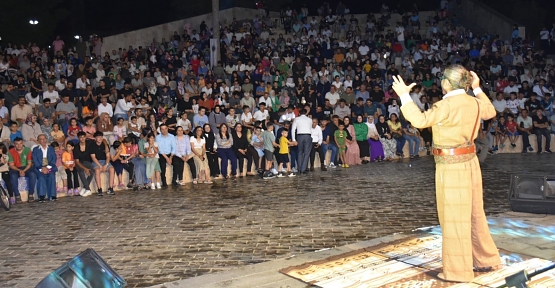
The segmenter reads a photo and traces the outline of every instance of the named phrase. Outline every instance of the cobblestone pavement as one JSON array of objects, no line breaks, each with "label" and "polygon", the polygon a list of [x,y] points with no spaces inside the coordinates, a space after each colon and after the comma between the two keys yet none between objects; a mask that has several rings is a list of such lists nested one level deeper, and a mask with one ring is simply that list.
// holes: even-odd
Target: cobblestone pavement
[{"label": "cobblestone pavement", "polygon": [[[251,177],[220,181],[214,184],[165,189],[151,192],[122,192],[115,196],[65,198],[53,203],[16,205],[10,212],[0,211],[1,228],[0,287],[33,287],[46,275],[86,248],[93,248],[119,273],[130,283],[129,287],[144,287],[255,263],[326,248],[340,246],[425,226],[437,225],[434,195],[434,164],[431,156],[411,162],[371,164],[347,169],[335,169],[325,172],[317,171],[304,176],[266,180]],[[484,169],[485,203],[486,211],[490,214],[508,211],[507,191],[511,172],[544,174],[553,172],[555,155],[504,155],[490,156]]]}]

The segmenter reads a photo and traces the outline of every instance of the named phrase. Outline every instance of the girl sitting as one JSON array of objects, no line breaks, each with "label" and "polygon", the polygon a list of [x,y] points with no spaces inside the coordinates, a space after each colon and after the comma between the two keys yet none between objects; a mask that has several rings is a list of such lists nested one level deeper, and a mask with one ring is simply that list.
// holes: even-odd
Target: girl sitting
[{"label": "girl sitting", "polygon": [[117,119],[117,124],[113,129],[115,140],[121,140],[125,137],[127,136],[127,128],[124,124],[124,119],[120,117],[120,118]]},{"label": "girl sitting", "polygon": [[71,118],[70,120],[70,124],[68,128],[67,133],[68,136],[65,141],[65,144],[70,141],[78,141],[77,133],[81,131],[83,131],[82,130],[78,124],[78,122],[76,118]]}]

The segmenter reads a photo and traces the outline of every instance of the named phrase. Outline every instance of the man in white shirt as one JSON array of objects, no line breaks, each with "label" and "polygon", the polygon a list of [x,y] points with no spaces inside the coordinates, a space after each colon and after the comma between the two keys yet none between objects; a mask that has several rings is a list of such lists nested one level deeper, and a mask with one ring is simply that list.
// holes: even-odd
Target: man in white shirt
[{"label": "man in white shirt", "polygon": [[361,55],[362,56],[366,56],[368,53],[370,49],[366,44],[364,40],[359,48],[359,51]]},{"label": "man in white shirt", "polygon": [[539,84],[535,85],[533,88],[533,93],[534,91],[537,95],[538,100],[542,100],[544,96],[544,93],[549,93],[549,91],[545,86],[545,81],[544,79],[540,79]]},{"label": "man in white shirt", "polygon": [[54,105],[55,106],[60,100],[58,92],[54,90],[54,84],[50,83],[48,85],[48,90],[44,92],[43,93],[43,99],[49,98],[51,101],[52,105]]},{"label": "man in white shirt", "polygon": [[505,112],[510,113],[510,109],[507,106],[507,102],[504,98],[503,95],[505,95],[501,92],[498,92],[496,96],[496,100],[492,101],[492,105],[493,105],[498,115],[505,113]]},{"label": "man in white shirt", "polygon": [[259,104],[259,110],[255,112],[253,118],[257,121],[264,121],[269,118],[269,113],[267,109],[266,111],[266,105],[264,102]]},{"label": "man in white shirt", "polygon": [[509,97],[510,94],[514,92],[514,93],[518,93],[519,91],[519,87],[516,85],[515,85],[514,81],[509,81],[509,86],[505,87],[503,91],[505,95],[505,97]]},{"label": "man in white shirt", "polygon": [[81,78],[77,79],[76,84],[76,89],[86,90],[87,85],[90,84],[90,81],[87,79],[86,74],[83,74]]},{"label": "man in white shirt", "polygon": [[118,100],[115,109],[114,114],[114,118],[115,116],[116,120],[121,117],[122,118],[126,121],[129,119],[128,112],[132,110],[134,107],[133,99],[132,98],[133,94],[128,94],[130,95],[125,96],[125,98]]},{"label": "man in white shirt", "polygon": [[303,173],[306,174],[311,150],[312,143],[312,139],[311,135],[312,131],[312,120],[307,116],[309,112],[308,109],[302,109],[300,112],[300,116],[295,119],[292,126],[291,133],[292,141],[297,143],[298,149],[298,158],[297,162],[299,169],[299,174]]},{"label": "man in white shirt", "polygon": [[279,122],[280,123],[284,123],[287,121],[292,122],[295,118],[295,114],[293,111],[295,106],[291,105],[287,108],[287,111],[280,117]]},{"label": "man in white shirt", "polygon": [[408,51],[405,45],[405,34],[404,36],[405,30],[403,26],[402,26],[400,22],[397,22],[396,29],[395,29],[397,37],[397,41],[400,43],[403,48],[403,53],[406,51]]},{"label": "man in white shirt", "polygon": [[336,89],[334,85],[331,85],[330,91],[326,93],[325,98],[329,100],[331,105],[334,107],[336,106],[337,102],[340,98],[340,96],[336,91]]},{"label": "man in white shirt", "polygon": [[312,146],[310,156],[310,171],[314,171],[314,164],[316,151],[318,153],[320,162],[320,166],[322,171],[327,171],[324,162],[325,158],[325,154],[321,145],[323,140],[323,136],[322,129],[318,124],[318,119],[314,118],[313,117],[312,122],[311,132]]},{"label": "man in white shirt", "polygon": [[522,147],[522,152],[523,154],[527,153],[527,150],[531,152],[533,151],[533,148],[530,146],[529,141],[529,135],[532,134],[533,128],[533,122],[532,117],[528,117],[528,112],[525,108],[521,110],[521,115],[517,117],[516,123],[518,132],[522,137],[523,146]]},{"label": "man in white shirt", "polygon": [[168,85],[169,81],[168,77],[166,76],[165,72],[161,72],[161,74],[158,78],[157,76],[157,82],[158,86],[163,87]]},{"label": "man in white shirt", "polygon": [[65,89],[66,87],[67,82],[66,81],[66,77],[62,75],[60,79],[56,81],[55,86],[55,87],[57,91],[61,91]]},{"label": "man in white shirt", "polygon": [[212,84],[213,83],[206,83],[206,86],[201,89],[201,92],[203,92],[210,97],[211,97],[213,93]]},{"label": "man in white shirt", "polygon": [[101,97],[101,102],[98,106],[98,115],[103,115],[101,114],[106,113],[111,117],[109,118],[113,117],[113,107],[112,105],[108,103],[108,98],[106,97]]}]

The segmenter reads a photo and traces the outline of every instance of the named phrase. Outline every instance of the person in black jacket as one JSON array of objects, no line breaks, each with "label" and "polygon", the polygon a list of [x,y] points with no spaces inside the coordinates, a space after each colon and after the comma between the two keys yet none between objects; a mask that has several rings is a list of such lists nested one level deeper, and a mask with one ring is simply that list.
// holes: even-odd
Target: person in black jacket
[{"label": "person in black jacket", "polygon": [[206,123],[203,127],[205,140],[206,152],[211,177],[219,179],[223,177],[220,174],[220,170],[218,161],[217,148],[215,145],[215,136],[211,129],[210,124]]}]

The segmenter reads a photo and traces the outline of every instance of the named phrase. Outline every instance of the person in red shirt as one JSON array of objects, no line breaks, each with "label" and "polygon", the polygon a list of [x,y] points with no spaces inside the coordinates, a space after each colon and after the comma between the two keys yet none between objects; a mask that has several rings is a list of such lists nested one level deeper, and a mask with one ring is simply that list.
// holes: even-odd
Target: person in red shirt
[{"label": "person in red shirt", "polygon": [[190,61],[191,68],[194,72],[197,77],[198,75],[198,69],[200,66],[200,61],[197,57],[197,55],[193,55],[191,60]]},{"label": "person in red shirt", "polygon": [[516,141],[518,141],[519,137],[519,135],[517,129],[517,124],[514,120],[514,116],[512,114],[508,114],[510,115],[507,115],[507,120],[505,124],[506,130],[507,135],[513,148],[516,147]]}]

